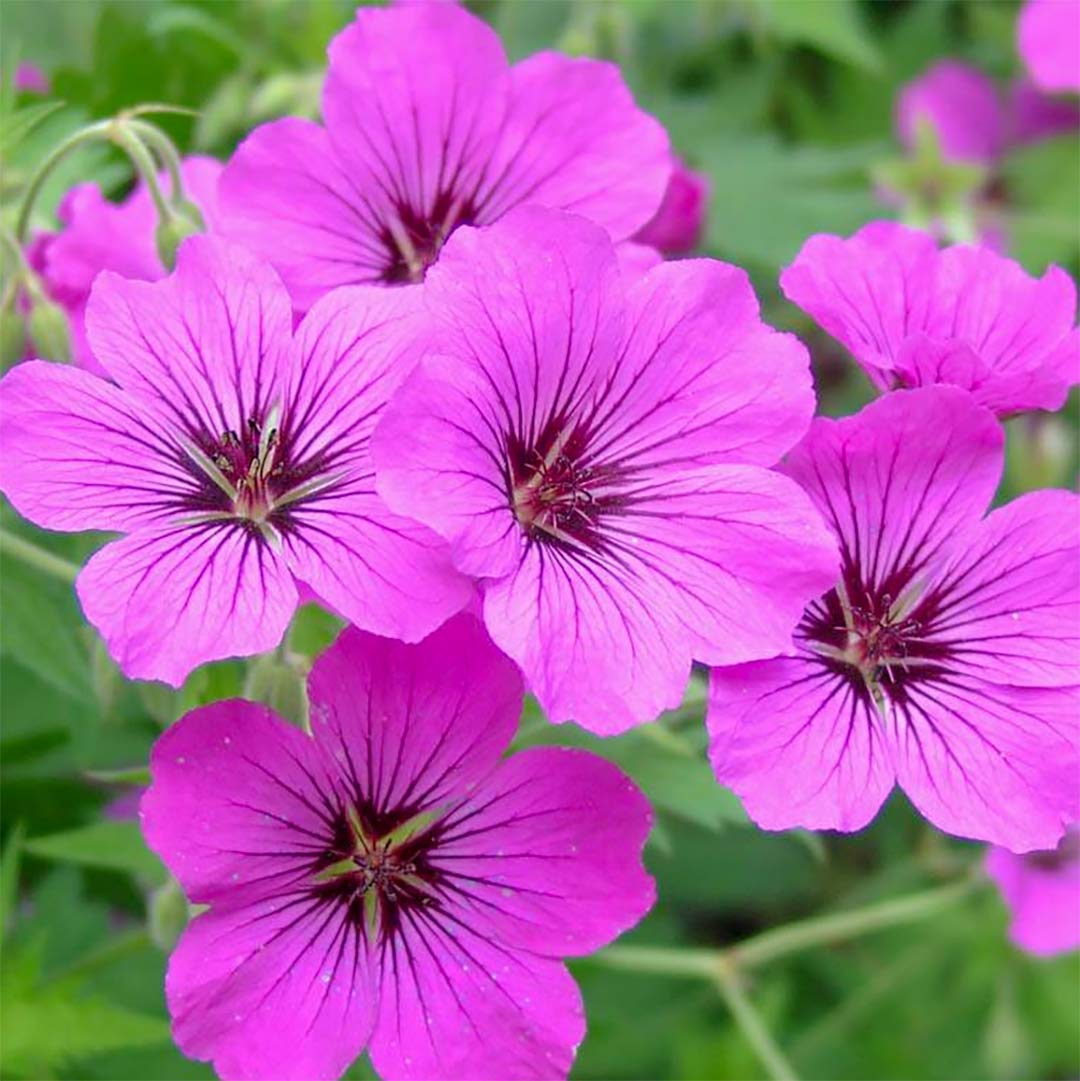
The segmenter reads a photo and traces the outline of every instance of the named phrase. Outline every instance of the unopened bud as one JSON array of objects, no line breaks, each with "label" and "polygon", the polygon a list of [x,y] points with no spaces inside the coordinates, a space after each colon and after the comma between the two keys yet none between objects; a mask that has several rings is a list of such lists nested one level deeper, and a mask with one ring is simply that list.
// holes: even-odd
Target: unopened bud
[{"label": "unopened bud", "polygon": [[153,891],[148,899],[148,929],[151,940],[162,952],[170,952],[176,943],[187,924],[190,915],[188,903],[177,881],[170,877],[164,884]]},{"label": "unopened bud", "polygon": [[306,727],[308,712],[305,675],[299,666],[280,656],[276,652],[254,658],[250,661],[244,697],[267,705],[282,717],[300,727]]},{"label": "unopened bud", "polygon": [[175,265],[177,252],[182,242],[190,236],[203,232],[205,228],[201,214],[195,206],[186,200],[182,200],[171,208],[169,214],[159,220],[155,234],[155,241],[159,257],[166,270],[172,270]]},{"label": "unopened bud", "polygon": [[10,367],[23,359],[26,353],[27,338],[25,320],[21,312],[19,312],[13,298],[11,302],[4,305],[0,312],[0,371],[5,371]]},{"label": "unopened bud", "polygon": [[60,306],[38,291],[37,295],[33,297],[27,322],[27,329],[34,354],[37,358],[62,363],[70,363],[72,358],[70,330],[67,315]]}]

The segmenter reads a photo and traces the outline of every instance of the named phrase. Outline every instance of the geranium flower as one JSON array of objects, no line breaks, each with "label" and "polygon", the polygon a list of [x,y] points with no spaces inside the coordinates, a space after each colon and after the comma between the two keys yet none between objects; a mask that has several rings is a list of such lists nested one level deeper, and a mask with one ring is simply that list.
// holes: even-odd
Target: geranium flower
[{"label": "geranium flower", "polygon": [[1031,278],[1017,263],[984,248],[959,245],[939,250],[931,235],[892,222],[874,222],[847,239],[821,234],[810,238],[780,278],[783,293],[846,346],[879,389],[947,383],[965,387],[980,402],[1000,415],[1034,409],[1056,410],[1064,404],[1069,387],[1080,381],[1080,332],[1075,328],[1076,288],[1068,273],[1053,265],[1040,279]]},{"label": "geranium flower", "polygon": [[1055,850],[1018,855],[1001,848],[991,848],[987,853],[985,864],[987,874],[994,880],[1011,912],[1009,937],[1020,949],[1038,956],[1051,956],[1077,949],[1080,945],[1080,831],[1074,827],[1067,831]]},{"label": "geranium flower", "polygon": [[1080,91],[1080,0],[1026,0],[1019,17],[1017,28],[1019,51],[1036,85],[1045,92]]},{"label": "geranium flower", "polygon": [[468,602],[468,586],[452,570],[438,537],[388,512],[374,493],[368,446],[371,429],[403,371],[396,343],[408,318],[408,294],[361,288],[341,291],[312,311],[294,336],[288,295],[269,265],[220,240],[195,236],[181,247],[176,273],[158,284],[130,281],[108,272],[98,278],[86,314],[94,356],[115,383],[73,367],[33,361],[18,365],[1,382],[0,487],[20,512],[41,527],[69,531],[96,529],[126,534],[94,555],[78,577],[77,590],[85,613],[127,675],[179,684],[193,667],[212,659],[257,653],[277,646],[297,604],[299,582],[354,623],[373,631],[416,641]]},{"label": "geranium flower", "polygon": [[859,829],[870,821],[896,782],[930,821],[950,833],[992,841],[1018,851],[1051,847],[1077,815],[1080,726],[1080,498],[1066,491],[1032,492],[982,518],[1001,476],[1003,435],[992,415],[955,387],[893,392],[844,421],[818,420],[784,466],[823,511],[841,544],[843,572],[833,591],[808,606],[798,631],[798,655],[713,671],[708,716],[712,761],[719,779],[740,794],[752,819],[765,828]]},{"label": "geranium flower", "polygon": [[[106,375],[89,345],[85,327],[85,311],[93,283],[100,271],[109,270],[134,280],[155,281],[167,274],[156,248],[155,234],[158,218],[147,186],[142,182],[118,204],[104,198],[98,185],[84,182],[68,191],[56,212],[62,228],[57,233],[38,232],[28,249],[28,261],[44,283],[47,294],[68,313],[74,362],[98,375]],[[199,208],[209,231],[216,232],[220,228],[217,188],[223,165],[212,158],[195,156],[182,160],[181,173],[185,196]],[[168,175],[161,175],[162,191],[170,195]]]},{"label": "geranium flower", "polygon": [[393,284],[420,281],[450,234],[461,225],[491,223],[522,202],[570,209],[600,223],[618,240],[631,237],[657,210],[670,173],[668,142],[661,125],[637,108],[615,65],[543,52],[511,67],[494,31],[457,5],[424,3],[381,10],[361,8],[354,23],[332,41],[322,103],[325,126],[289,118],[257,128],[234,154],[221,184],[231,232],[275,263],[300,308],[334,286],[357,283]]},{"label": "geranium flower", "polygon": [[711,185],[707,176],[689,169],[681,159],[673,156],[671,177],[659,208],[654,216],[634,237],[637,243],[653,247],[668,255],[681,255],[690,252],[698,245],[704,226]]},{"label": "geranium flower", "polygon": [[487,229],[459,229],[424,283],[427,336],[414,345],[419,367],[397,393],[372,442],[379,491],[394,510],[425,523],[450,541],[454,564],[483,584],[485,621],[495,642],[518,662],[552,721],[572,720],[608,734],[651,719],[680,700],[693,658],[720,665],[791,650],[791,634],[803,605],[835,577],[836,546],[798,487],[767,469],[804,432],[814,407],[806,351],[797,340],[762,325],[751,286],[742,270],[709,260],[663,264],[632,280],[620,277],[612,242],[602,230],[581,218],[541,208],[521,208]]},{"label": "geranium flower", "polygon": [[166,989],[176,1043],[191,1058],[212,1059],[222,1078],[337,1078],[366,1046],[379,1074],[400,1079],[564,1077],[586,1029],[579,992],[560,959],[592,952],[637,922],[652,904],[655,888],[639,862],[651,819],[646,799],[615,766],[587,752],[556,748],[531,749],[500,760],[515,731],[522,702],[520,674],[493,646],[476,619],[463,614],[412,647],[348,629],[314,667],[309,680],[313,739],[252,702],[224,701],[190,712],[160,738],[151,755],[152,785],[142,803],[143,832],[194,902],[211,906],[188,926],[169,963]]}]

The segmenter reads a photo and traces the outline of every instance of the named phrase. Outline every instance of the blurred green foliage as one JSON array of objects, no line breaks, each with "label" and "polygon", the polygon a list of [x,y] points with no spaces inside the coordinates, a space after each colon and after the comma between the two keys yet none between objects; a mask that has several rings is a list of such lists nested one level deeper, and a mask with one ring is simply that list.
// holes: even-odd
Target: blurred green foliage
[{"label": "blurred green foliage", "polygon": [[[823,411],[849,413],[871,396],[850,361],[777,293],[776,273],[813,231],[847,232],[890,211],[874,191],[870,171],[898,153],[891,127],[896,89],[944,55],[968,59],[1004,83],[1020,71],[1013,41],[1016,4],[943,0],[611,0],[480,0],[471,6],[496,26],[514,58],[551,46],[610,58],[621,64],[640,101],[666,124],[681,155],[712,178],[712,199],[703,251],[749,268],[770,321],[799,332],[813,349]],[[14,1078],[179,1078],[212,1076],[206,1066],[185,1061],[169,1042],[162,992],[165,955],[153,944],[176,913],[156,859],[143,848],[133,819],[103,818],[105,807],[141,780],[149,747],[162,726],[199,703],[243,692],[242,666],[224,663],[196,672],[181,693],[125,683],[82,620],[69,585],[0,551],[0,690],[4,849],[0,883],[5,939],[0,984],[0,1076]],[[746,989],[797,1073],[810,1078],[1065,1078],[1080,1073],[1078,958],[1039,963],[1014,951],[1005,940],[1006,912],[986,884],[958,907],[918,924],[795,955],[755,971]],[[352,15],[347,0],[6,0],[0,7],[3,68],[0,198],[5,202],[48,148],[80,124],[141,102],[168,102],[197,110],[198,116],[164,115],[160,122],[184,149],[224,155],[256,123],[282,113],[316,114],[325,43]],[[566,726],[554,730],[527,707],[518,742],[557,741],[591,746],[631,772],[655,803],[658,821],[647,855],[659,887],[659,905],[628,941],[658,945],[722,946],[776,924],[920,889],[979,860],[979,848],[937,835],[897,796],[868,831],[853,837],[763,833],[750,827],[734,795],[717,787],[703,761],[701,683],[694,682],[684,707],[646,729],[606,743]],[[588,958],[573,966],[586,994],[590,1029],[575,1071],[580,1078],[756,1078],[763,1068],[709,985],[612,969]],[[1012,152],[1003,166],[1004,224],[1014,254],[1036,272],[1052,259],[1078,270],[1080,159],[1075,136]],[[1014,422],[1004,494],[1075,479],[1076,401],[1061,416]],[[124,161],[101,147],[74,154],[45,189],[43,225],[70,184],[88,178],[119,195],[131,181]],[[2,507],[0,527],[78,566],[101,539],[40,534]],[[306,609],[290,634],[290,649],[307,657],[333,639],[335,621]],[[52,99],[11,98],[10,73],[19,59],[36,63],[52,80]],[[371,1076],[363,1062],[349,1076]]]}]

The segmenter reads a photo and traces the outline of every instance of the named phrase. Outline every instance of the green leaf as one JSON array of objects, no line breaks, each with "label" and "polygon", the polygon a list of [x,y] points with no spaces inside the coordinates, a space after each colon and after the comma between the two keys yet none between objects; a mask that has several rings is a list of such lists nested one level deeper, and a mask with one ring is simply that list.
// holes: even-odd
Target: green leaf
[{"label": "green leaf", "polygon": [[78,1059],[114,1049],[144,1046],[166,1041],[169,1035],[168,1023],[164,1019],[127,1010],[81,993],[77,986],[67,981],[38,987],[32,965],[13,963],[7,957],[0,980],[3,1007],[0,1011],[0,1073],[6,1076],[37,1078],[53,1075],[55,1071]]},{"label": "green leaf", "polygon": [[0,859],[0,938],[7,932],[9,922],[13,917],[18,895],[18,888],[21,850],[25,831],[21,821],[12,830]]},{"label": "green leaf", "polygon": [[856,0],[759,0],[766,27],[779,39],[788,44],[805,45],[835,59],[871,71],[878,71],[882,65],[881,55],[863,24]]},{"label": "green leaf", "polygon": [[147,848],[135,822],[101,821],[87,826],[31,839],[25,842],[23,851],[50,860],[144,875],[159,881],[164,878],[164,870],[158,858]]},{"label": "green leaf", "polygon": [[0,154],[6,155],[10,153],[41,124],[53,114],[66,106],[64,102],[50,101],[26,106],[16,111],[9,117],[5,117],[0,134]]}]

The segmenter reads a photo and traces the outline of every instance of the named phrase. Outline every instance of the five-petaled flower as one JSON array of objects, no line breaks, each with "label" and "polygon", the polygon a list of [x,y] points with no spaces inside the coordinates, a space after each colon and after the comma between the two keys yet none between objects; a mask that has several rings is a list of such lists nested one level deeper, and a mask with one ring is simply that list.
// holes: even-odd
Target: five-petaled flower
[{"label": "five-petaled flower", "polygon": [[591,753],[559,748],[530,749],[499,760],[515,731],[522,701],[521,674],[493,646],[475,617],[460,614],[418,645],[405,645],[349,629],[316,663],[309,680],[313,738],[248,701],[219,702],[188,714],[160,738],[151,756],[152,785],[142,802],[143,830],[192,901],[211,906],[189,925],[170,961],[166,986],[176,1042],[191,1057],[212,1060],[223,1078],[335,1078],[367,1046],[375,1068],[383,1077],[424,1079],[565,1076],[586,1028],[579,994],[561,959],[594,951],[637,922],[653,903],[654,885],[640,864],[651,817],[646,799],[616,767]]},{"label": "five-petaled flower", "polygon": [[353,24],[332,41],[322,104],[325,126],[293,118],[264,125],[247,138],[228,165],[222,181],[222,199],[232,234],[274,262],[301,309],[333,286],[358,283],[394,284],[420,281],[450,234],[462,224],[487,225],[521,203],[567,208],[599,222],[618,240],[629,238],[656,213],[670,174],[668,143],[663,127],[637,108],[615,65],[545,51],[510,67],[496,33],[481,20],[453,4],[418,3],[384,10],[360,9]]},{"label": "five-petaled flower", "polygon": [[1077,949],[1080,945],[1080,828],[1074,826],[1064,834],[1056,849],[1019,855],[995,846],[986,853],[985,871],[996,883],[1011,913],[1009,937],[1020,949],[1037,956],[1051,956]]},{"label": "five-petaled flower", "polygon": [[999,415],[1034,409],[1056,410],[1064,404],[1069,388],[1080,381],[1080,330],[1075,329],[1076,288],[1068,273],[1052,266],[1041,279],[1033,279],[1018,264],[983,247],[960,245],[939,250],[934,239],[924,232],[889,222],[874,222],[847,239],[823,234],[811,237],[780,278],[784,294],[845,345],[879,388],[951,384],[963,387]]},{"label": "five-petaled flower", "polygon": [[495,642],[518,662],[552,721],[571,719],[605,734],[646,721],[680,700],[693,659],[720,665],[788,652],[802,606],[836,577],[836,548],[819,515],[794,483],[767,469],[804,433],[814,407],[806,353],[797,340],[763,325],[746,274],[716,261],[692,260],[658,266],[628,286],[619,275],[612,242],[597,226],[576,216],[538,208],[520,208],[486,229],[459,229],[424,284],[426,336],[417,341],[418,366],[394,397],[372,440],[378,489],[392,509],[423,522],[448,539],[456,567],[482,582],[485,620]]},{"label": "five-petaled flower", "polygon": [[859,829],[871,819],[897,781],[928,820],[950,833],[992,841],[1017,851],[1051,847],[1077,815],[1080,719],[1080,498],[1060,489],[1030,493],[982,517],[998,483],[1002,464],[1002,431],[992,415],[955,387],[892,392],[848,420],[818,420],[785,465],[825,514],[841,544],[844,569],[834,589],[808,606],[798,632],[799,655],[713,671],[708,717],[713,765],[720,780],[740,794],[753,820],[767,828]]},{"label": "five-petaled flower", "polygon": [[470,586],[453,571],[439,537],[388,511],[375,494],[369,452],[370,432],[390,393],[405,373],[398,343],[410,318],[410,296],[362,286],[340,291],[312,310],[294,336],[289,296],[269,265],[222,241],[196,236],[182,246],[176,273],[159,283],[132,282],[110,273],[99,276],[88,306],[87,325],[95,357],[115,383],[79,369],[41,362],[19,364],[0,383],[3,413],[0,486],[19,511],[41,527],[71,531],[93,529],[127,534],[96,553],[79,576],[77,589],[84,610],[127,675],[179,684],[193,667],[210,660],[265,651],[278,644],[298,602],[298,582],[361,628],[416,641],[469,602]]}]

